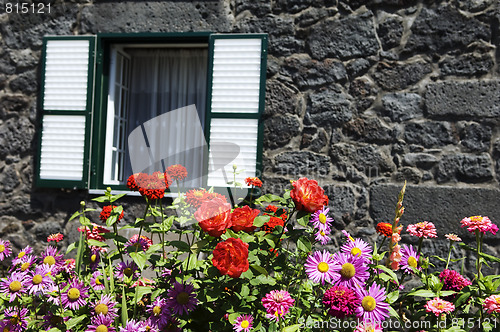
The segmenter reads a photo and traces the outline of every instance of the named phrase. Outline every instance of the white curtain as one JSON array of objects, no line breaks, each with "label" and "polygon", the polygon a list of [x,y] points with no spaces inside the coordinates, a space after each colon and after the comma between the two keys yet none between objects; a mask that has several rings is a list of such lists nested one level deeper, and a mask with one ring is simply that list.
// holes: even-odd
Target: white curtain
[{"label": "white curtain", "polygon": [[[196,48],[165,48],[161,49],[126,49],[127,53],[131,55],[132,60],[131,83],[131,94],[127,137],[133,130],[147,122],[148,126],[144,131],[150,153],[151,165],[148,169],[138,170],[132,169],[129,163],[126,176],[139,171],[146,172],[163,171],[167,167],[173,164],[181,164],[187,168],[189,175],[183,185],[189,187],[196,187],[201,185],[201,177],[203,169],[203,148],[196,148],[204,146],[205,140],[203,133],[206,104],[207,60],[207,50]],[[197,111],[198,119],[190,111],[173,112],[167,117],[158,117],[167,113],[193,104]],[[168,118],[169,122],[159,120]]]}]

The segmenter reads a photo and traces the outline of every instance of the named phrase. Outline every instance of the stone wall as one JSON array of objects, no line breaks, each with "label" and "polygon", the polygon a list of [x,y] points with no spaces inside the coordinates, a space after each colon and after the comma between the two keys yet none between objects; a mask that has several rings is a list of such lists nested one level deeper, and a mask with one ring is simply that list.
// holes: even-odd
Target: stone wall
[{"label": "stone wall", "polygon": [[[237,0],[205,1],[57,1],[51,1],[51,14],[0,14],[1,45],[0,62],[0,236],[12,240],[17,247],[43,240],[49,234],[64,228],[73,237],[75,225],[66,222],[81,200],[90,198],[86,192],[36,188],[33,184],[33,163],[36,147],[40,53],[43,35],[91,34],[101,32],[174,32],[197,31],[259,33],[269,33],[269,47],[264,135],[263,179],[268,192],[280,192],[293,179],[303,176],[317,179],[329,194],[337,228],[345,227],[355,234],[373,236],[375,222],[392,220],[396,196],[404,180],[408,181],[406,213],[401,222],[405,224],[426,220],[435,222],[440,235],[453,230],[466,238],[465,232],[458,229],[458,221],[463,217],[476,214],[488,215],[495,223],[500,223],[499,191],[500,171],[500,76],[498,61],[500,4],[495,0],[350,0],[291,0],[259,1]],[[132,208],[137,199],[128,197],[126,204]],[[444,243],[437,241],[433,248],[439,251]]]}]

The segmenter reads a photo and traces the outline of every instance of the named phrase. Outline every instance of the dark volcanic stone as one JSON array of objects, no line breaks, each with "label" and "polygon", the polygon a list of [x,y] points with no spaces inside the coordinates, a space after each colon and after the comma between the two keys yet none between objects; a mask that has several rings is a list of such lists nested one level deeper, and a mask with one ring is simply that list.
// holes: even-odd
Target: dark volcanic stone
[{"label": "dark volcanic stone", "polygon": [[422,123],[410,123],[405,126],[405,131],[404,138],[407,143],[412,144],[417,144],[426,147],[442,146],[455,143],[451,126],[448,122],[424,122]]},{"label": "dark volcanic stone", "polygon": [[422,99],[420,95],[412,93],[392,93],[382,96],[382,103],[384,111],[384,114],[386,114],[394,121],[400,122],[419,117],[423,116],[423,111],[421,107],[421,101]]},{"label": "dark volcanic stone", "polygon": [[378,65],[377,70],[373,75],[375,80],[384,90],[393,91],[402,90],[420,81],[427,74],[431,73],[432,69],[430,64],[425,62],[405,63],[399,63],[389,64],[385,62]]},{"label": "dark volcanic stone", "polygon": [[446,58],[441,62],[439,64],[440,70],[442,75],[467,76],[478,76],[483,75],[487,73],[491,70],[494,65],[494,61],[489,54],[467,54],[458,57],[452,58]]},{"label": "dark volcanic stone", "polygon": [[306,151],[297,151],[295,152],[284,152],[275,157],[275,163],[274,172],[281,175],[285,175],[291,178],[299,176],[314,177],[325,177],[329,172],[330,159],[326,156]]},{"label": "dark volcanic stone", "polygon": [[383,124],[378,118],[368,117],[366,118],[357,118],[349,122],[344,125],[344,133],[348,136],[350,136],[356,140],[365,142],[374,143],[386,144],[394,141],[394,137],[395,133],[392,129]]},{"label": "dark volcanic stone", "polygon": [[493,164],[488,154],[484,153],[479,155],[470,155],[464,154],[450,155],[444,156],[438,167],[436,178],[436,182],[441,183],[451,181],[474,182],[479,182],[491,180],[493,176]]},{"label": "dark volcanic stone", "polygon": [[291,77],[299,88],[303,90],[312,89],[337,82],[345,82],[347,78],[347,73],[344,65],[340,62],[329,59],[323,61],[311,60],[310,58],[301,56],[302,57],[292,57],[285,60],[285,64],[282,69],[283,71],[283,75]]},{"label": "dark volcanic stone", "polygon": [[264,147],[267,148],[274,149],[286,145],[293,137],[297,136],[300,132],[300,123],[295,117],[289,116],[277,116],[270,118],[266,119],[264,123]]},{"label": "dark volcanic stone", "polygon": [[377,33],[382,44],[382,49],[386,50],[390,49],[399,45],[400,43],[404,28],[403,27],[401,20],[394,17],[389,17],[379,25],[377,29]]},{"label": "dark volcanic stone", "polygon": [[360,172],[371,177],[378,177],[381,173],[394,170],[395,166],[388,154],[380,149],[378,149],[373,145],[367,145],[359,147],[343,143],[332,144],[330,151],[330,155],[332,162],[339,170],[348,171],[349,168],[353,166]]},{"label": "dark volcanic stone", "polygon": [[270,116],[280,114],[299,114],[300,110],[298,106],[298,101],[297,92],[294,87],[290,87],[278,81],[267,81],[266,84],[266,107],[264,113],[266,116]]},{"label": "dark volcanic stone", "polygon": [[492,131],[490,127],[478,124],[479,123],[471,123],[469,124],[465,123],[460,125],[462,126],[459,131],[460,135],[460,143],[465,147],[472,151],[476,151],[483,152],[489,151],[490,147],[490,143],[492,135]]},{"label": "dark volcanic stone", "polygon": [[309,117],[311,122],[318,126],[322,126],[341,125],[351,119],[353,115],[352,103],[347,98],[347,96],[339,92],[329,90],[325,90],[318,93],[314,93],[309,96],[309,101],[307,109],[307,114]]},{"label": "dark volcanic stone", "polygon": [[18,154],[23,154],[31,149],[31,140],[33,139],[34,127],[27,118],[23,117],[17,119],[12,118],[0,125],[0,156],[5,156],[9,154],[13,155]]},{"label": "dark volcanic stone", "polygon": [[424,153],[408,153],[404,155],[403,160],[403,165],[410,166],[415,166],[422,169],[429,169],[431,168],[439,162],[439,159],[435,156],[430,154]]}]

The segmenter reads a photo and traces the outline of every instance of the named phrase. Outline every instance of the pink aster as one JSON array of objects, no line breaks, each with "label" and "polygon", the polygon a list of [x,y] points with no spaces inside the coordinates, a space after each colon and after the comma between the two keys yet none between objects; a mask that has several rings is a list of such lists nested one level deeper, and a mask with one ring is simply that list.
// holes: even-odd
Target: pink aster
[{"label": "pink aster", "polygon": [[333,218],[332,218],[328,216],[329,210],[325,205],[322,209],[318,210],[311,215],[310,224],[311,222],[316,229],[325,231],[326,229],[330,230],[330,225],[333,221]]},{"label": "pink aster", "polygon": [[171,309],[173,313],[180,315],[186,314],[195,309],[195,308],[198,303],[196,296],[193,285],[189,283],[185,284],[182,284],[176,281],[173,286],[167,293],[167,304]]},{"label": "pink aster", "polygon": [[476,228],[479,232],[485,233],[489,231],[490,232],[495,235],[498,230],[498,227],[494,224],[491,221],[487,216],[470,216],[472,217],[468,217],[461,220],[462,227],[467,227],[468,231],[471,232],[475,232]]},{"label": "pink aster", "polygon": [[327,229],[321,230],[318,231],[315,236],[315,240],[319,242],[321,245],[325,245],[331,240],[329,236],[327,235],[329,235],[331,231],[328,227]]},{"label": "pink aster", "polygon": [[83,282],[80,282],[76,279],[72,279],[67,285],[66,291],[62,292],[61,297],[62,304],[65,309],[70,309],[75,310],[87,304],[86,298],[90,297],[87,292],[88,292],[88,287],[84,287]]},{"label": "pink aster", "polygon": [[37,262],[37,258],[32,255],[26,255],[21,258],[17,260],[17,265],[12,267],[11,271],[15,270],[13,269],[16,268],[20,271],[23,272],[24,272],[31,268],[31,266]]},{"label": "pink aster", "polygon": [[95,302],[91,308],[94,315],[93,317],[96,317],[102,315],[106,317],[106,318],[110,318],[114,320],[118,315],[117,313],[119,309],[115,308],[117,304],[116,300],[115,302],[112,296],[108,294],[103,294],[100,299]]},{"label": "pink aster", "polygon": [[51,270],[47,264],[44,264],[36,266],[35,271],[30,271],[27,275],[27,286],[29,290],[29,294],[45,294],[49,292],[54,284],[54,282],[50,276]]},{"label": "pink aster", "polygon": [[338,252],[332,258],[342,267],[338,273],[332,283],[336,285],[341,285],[352,288],[356,288],[364,285],[366,280],[368,279],[370,275],[368,271],[368,267],[365,262],[364,258],[343,253]]},{"label": "pink aster", "polygon": [[450,302],[441,299],[437,297],[431,300],[430,300],[425,304],[425,308],[427,312],[432,312],[437,316],[439,317],[442,313],[448,314],[455,310],[455,306]]},{"label": "pink aster", "polygon": [[9,241],[5,241],[0,239],[0,261],[2,261],[6,258],[9,257],[12,252],[11,247],[11,245]]},{"label": "pink aster", "polygon": [[464,277],[459,273],[453,270],[446,269],[440,273],[439,278],[443,285],[442,290],[446,290],[461,291],[463,288],[472,284],[469,280]]},{"label": "pink aster", "polygon": [[155,325],[161,330],[166,326],[171,315],[166,299],[159,296],[153,301],[153,303],[147,306],[146,311],[150,316],[150,321]]},{"label": "pink aster", "polygon": [[104,314],[98,314],[100,315],[94,317],[91,319],[91,323],[84,332],[102,332],[100,331],[112,332],[116,331],[114,326],[113,328],[113,325],[114,319],[108,316],[102,315]]},{"label": "pink aster", "polygon": [[463,240],[457,235],[456,234],[450,233],[451,234],[446,234],[445,236],[448,240],[456,242],[459,242]]},{"label": "pink aster", "polygon": [[23,272],[14,272],[5,278],[1,279],[0,284],[0,292],[9,297],[9,302],[13,302],[17,297],[20,297],[27,292],[28,288],[27,275]]},{"label": "pink aster", "polygon": [[356,313],[357,317],[363,321],[372,322],[381,322],[385,320],[385,318],[389,317],[389,304],[385,302],[386,298],[386,290],[382,287],[375,283],[373,283],[367,291],[364,287],[360,288],[356,288],[357,295],[361,301],[361,305],[356,309]]},{"label": "pink aster", "polygon": [[304,265],[306,274],[307,274],[309,279],[310,279],[314,282],[320,283],[324,285],[326,280],[326,282],[330,283],[334,280],[338,279],[338,274],[341,269],[340,264],[336,263],[332,256],[327,250],[322,251],[324,252],[316,251],[311,255],[309,255]]},{"label": "pink aster", "polygon": [[484,300],[483,307],[487,312],[489,314],[496,312],[494,313],[500,313],[500,295],[491,295]]},{"label": "pink aster", "polygon": [[242,315],[238,317],[237,317],[233,325],[233,327],[234,331],[239,332],[246,332],[250,331],[253,327],[253,319],[254,319],[252,315]]},{"label": "pink aster", "polygon": [[18,254],[16,258],[13,259],[12,264],[14,266],[20,263],[22,263],[22,258],[26,255],[28,255],[33,253],[33,248],[29,246],[27,246],[21,250]]},{"label": "pink aster", "polygon": [[424,221],[416,224],[414,224],[408,225],[407,230],[411,235],[421,238],[421,237],[428,238],[436,238],[437,236],[435,225],[432,222]]},{"label": "pink aster", "polygon": [[340,285],[332,287],[326,291],[323,297],[323,303],[328,310],[328,314],[339,319],[343,319],[354,314],[356,309],[359,305],[360,301],[355,291],[347,287]]},{"label": "pink aster", "polygon": [[90,280],[90,284],[93,289],[100,291],[105,289],[104,279],[102,273],[99,271],[94,271]]},{"label": "pink aster", "polygon": [[58,252],[57,248],[50,246],[48,246],[41,255],[41,257],[43,264],[47,264],[48,265],[55,269],[54,273],[58,273],[63,266],[65,262],[64,256]]},{"label": "pink aster", "polygon": [[361,239],[358,238],[354,239],[352,237],[348,239],[348,240],[341,248],[341,252],[355,256],[362,257],[366,262],[370,262],[372,255],[371,257],[372,248],[369,244]]},{"label": "pink aster", "polygon": [[295,300],[291,297],[288,291],[282,290],[274,290],[262,297],[262,303],[267,312],[266,317],[278,320],[289,312],[290,307],[293,306]]},{"label": "pink aster", "polygon": [[[28,324],[28,308],[9,307],[4,309],[4,313],[6,322],[8,322],[11,327],[8,331],[26,331]],[[5,331],[5,326],[2,330]]]},{"label": "pink aster", "polygon": [[375,322],[370,322],[364,321],[359,324],[354,331],[355,332],[383,332],[383,330],[380,324]]},{"label": "pink aster", "polygon": [[119,332],[146,332],[146,327],[145,327],[143,322],[130,319],[132,320],[127,321],[125,327],[120,327],[120,328]]},{"label": "pink aster", "polygon": [[419,270],[421,270],[421,268],[422,267],[418,266],[418,263],[420,256],[413,247],[412,245],[408,246],[407,245],[403,245],[401,251],[402,258],[400,264],[401,262],[402,267],[401,267],[404,272],[412,274],[414,271],[412,268]]}]

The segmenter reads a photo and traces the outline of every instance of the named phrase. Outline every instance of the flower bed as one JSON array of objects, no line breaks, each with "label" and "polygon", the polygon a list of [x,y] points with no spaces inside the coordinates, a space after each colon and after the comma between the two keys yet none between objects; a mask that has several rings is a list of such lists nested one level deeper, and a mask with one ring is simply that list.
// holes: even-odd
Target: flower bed
[{"label": "flower bed", "polygon": [[[476,216],[462,219],[461,225],[476,236],[475,247],[465,245],[457,235],[447,234],[449,249],[447,257],[424,257],[421,250],[427,241],[440,236],[431,222],[424,221],[404,227],[400,221],[403,214],[404,185],[397,200],[395,217],[392,223],[379,223],[376,228],[380,240],[373,243],[352,236],[344,230],[333,229],[327,196],[316,181],[305,178],[295,180],[283,196],[269,194],[232,206],[226,197],[210,190],[192,189],[175,199],[171,205],[164,206],[164,194],[173,181],[180,182],[188,175],[181,165],[173,165],[165,173],[135,174],[128,179],[128,187],[141,193],[145,200],[144,214],[131,225],[120,225],[125,212],[117,201],[124,195],[113,195],[110,190],[94,200],[103,204],[97,224],[88,218],[90,210],[83,201],[81,209],[70,218],[71,223],[79,220],[80,240],[68,247],[66,254],[74,252],[76,259],[66,259],[56,246],[64,235],[55,233],[48,238],[49,246],[38,256],[29,245],[14,256],[9,242],[0,240],[0,260],[12,260],[10,271],[5,271],[0,282],[1,330],[6,331],[89,331],[96,332],[119,331],[333,331],[467,331],[479,328],[485,331],[498,331],[496,317],[500,311],[500,275],[482,275],[482,264],[497,264],[500,260],[482,252],[483,237],[489,232],[495,235],[499,228],[486,217]],[[477,258],[474,278],[469,280],[449,267],[455,244],[474,253]],[[401,243],[401,233],[405,231],[418,238],[418,248]],[[332,234],[342,232],[343,241],[339,248],[327,250]],[[263,184],[258,178],[247,178],[253,192]],[[139,233],[128,239],[121,235],[127,228],[137,228]],[[410,280],[415,287],[406,290],[403,283]],[[438,269],[432,264],[438,261],[446,268]],[[155,276],[147,279],[145,273]]]}]

